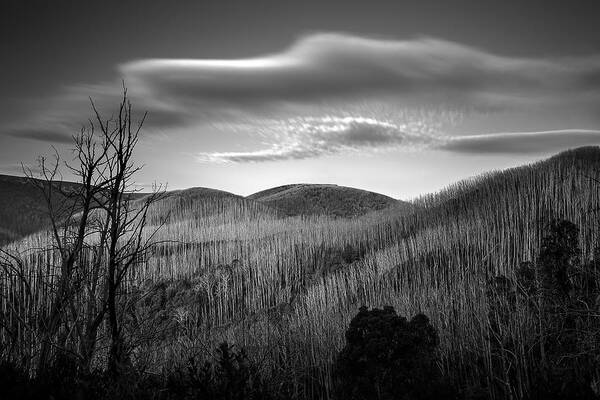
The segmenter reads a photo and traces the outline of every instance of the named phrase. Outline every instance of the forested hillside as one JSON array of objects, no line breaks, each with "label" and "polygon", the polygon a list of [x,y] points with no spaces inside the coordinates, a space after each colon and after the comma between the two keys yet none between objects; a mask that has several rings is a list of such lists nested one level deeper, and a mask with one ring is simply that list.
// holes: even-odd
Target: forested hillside
[{"label": "forested hillside", "polygon": [[[594,180],[600,180],[600,148],[593,147],[564,152],[545,161],[513,169],[490,173],[456,184],[440,192],[417,199],[412,207],[389,208],[350,218],[336,218],[330,215],[286,216],[295,213],[279,203],[279,197],[288,198],[290,190],[305,190],[294,186],[243,198],[229,193],[199,189],[170,193],[151,207],[148,228],[158,242],[127,278],[127,337],[133,359],[155,374],[167,366],[184,368],[190,357],[207,358],[207,351],[226,341],[246,350],[250,362],[275,394],[291,398],[330,398],[335,392],[335,359],[344,345],[344,333],[359,308],[392,306],[401,315],[412,316],[423,312],[440,333],[437,354],[444,376],[461,390],[474,387],[492,398],[523,398],[532,390],[535,356],[525,349],[535,348],[534,321],[526,309],[518,307],[503,320],[502,337],[519,348],[509,362],[520,378],[507,378],[497,364],[496,349],[491,341],[489,283],[500,275],[516,283],[521,263],[537,259],[548,224],[554,220],[570,220],[576,225],[581,264],[591,263],[598,245],[600,189]],[[41,232],[11,245],[7,250],[18,253],[26,262],[27,288],[4,277],[1,283],[3,319],[0,329],[1,343],[15,341],[4,357],[31,362],[37,338],[23,324],[46,310],[45,294],[53,285],[51,235]],[[8,299],[21,299],[19,319],[7,310]],[[82,292],[74,306],[83,311],[90,299]],[[102,366],[101,354],[93,361]],[[98,337],[98,349],[106,338]],[[77,349],[76,338],[68,345]]]},{"label": "forested hillside", "polygon": [[[255,207],[283,216],[316,215],[324,215],[340,217],[352,217],[387,208],[395,210],[410,208],[410,204],[376,193],[333,185],[288,185],[263,191],[244,198],[234,194],[214,189],[200,187],[168,192],[169,207],[179,214],[184,207],[223,207],[215,205],[221,200],[228,202],[250,203],[257,202],[261,204]],[[42,180],[0,174],[0,244],[4,244],[49,226],[49,211],[43,188],[49,185]],[[60,190],[74,192],[79,184],[67,182],[59,182],[63,189],[59,190],[57,181],[52,201],[55,206],[69,200],[67,195]],[[137,193],[133,196],[143,197],[143,193]],[[199,217],[204,212],[196,209]]]}]

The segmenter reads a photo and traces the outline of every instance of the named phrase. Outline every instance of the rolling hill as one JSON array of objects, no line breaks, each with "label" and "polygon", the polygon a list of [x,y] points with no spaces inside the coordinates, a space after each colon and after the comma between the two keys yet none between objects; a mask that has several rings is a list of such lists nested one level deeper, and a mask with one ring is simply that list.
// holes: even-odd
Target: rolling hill
[{"label": "rolling hill", "polygon": [[337,217],[353,217],[395,206],[408,206],[408,204],[384,195],[368,191],[342,186],[326,184],[292,184],[269,189],[252,194],[248,198],[270,206],[282,211],[286,216],[309,215],[325,215]]},{"label": "rolling hill", "polygon": [[[199,187],[181,190],[169,191],[156,207],[161,209],[164,215],[172,210],[181,213],[185,209],[197,216],[213,214],[218,210],[211,210],[211,206],[219,202],[221,208],[226,201],[231,207],[235,204],[248,206],[254,204],[255,208],[267,213],[283,216],[314,215],[321,215],[339,217],[353,217],[388,208],[405,209],[410,204],[377,193],[335,185],[313,184],[296,184],[277,187],[256,193],[245,198],[241,196],[221,190]],[[4,175],[0,175],[0,245],[40,230],[49,223],[48,212],[42,193],[28,178]],[[65,186],[74,189],[79,185],[75,183],[63,182]],[[55,200],[57,204],[66,200],[57,194]],[[39,180],[34,180],[38,184],[43,182]],[[143,196],[142,192],[135,196]]]}]

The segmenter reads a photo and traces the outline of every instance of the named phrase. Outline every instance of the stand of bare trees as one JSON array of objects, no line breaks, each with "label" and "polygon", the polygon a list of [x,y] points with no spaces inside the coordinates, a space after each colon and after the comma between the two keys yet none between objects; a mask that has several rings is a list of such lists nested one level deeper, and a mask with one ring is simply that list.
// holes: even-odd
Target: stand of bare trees
[{"label": "stand of bare trees", "polygon": [[[145,117],[134,123],[131,104],[125,88],[117,114],[105,119],[92,102],[94,117],[74,138],[74,163],[61,163],[58,154],[52,163],[41,157],[39,163],[42,179],[36,180],[30,170],[26,173],[44,195],[50,218],[51,246],[37,250],[49,259],[45,271],[31,271],[18,254],[3,249],[0,265],[11,285],[21,287],[19,296],[11,296],[2,299],[4,311],[0,316],[0,326],[9,332],[14,328],[21,331],[25,327],[31,342],[26,344],[30,347],[29,357],[16,354],[25,347],[23,341],[14,347],[4,343],[3,352],[13,352],[12,358],[39,376],[50,367],[57,356],[66,355],[76,359],[80,369],[89,371],[93,360],[99,351],[98,344],[105,343],[107,348],[105,365],[111,373],[118,374],[129,361],[130,352],[124,336],[123,322],[125,317],[127,280],[155,242],[154,235],[161,225],[148,226],[148,209],[165,193],[162,186],[154,186],[151,194],[142,195],[135,186],[134,176],[142,168],[134,162],[134,152]],[[79,185],[62,185],[61,166],[78,178]],[[43,312],[33,316],[23,312],[23,304],[32,304],[44,302]],[[41,299],[39,290],[31,291],[32,279],[45,286]],[[55,200],[59,195],[61,202]]]}]

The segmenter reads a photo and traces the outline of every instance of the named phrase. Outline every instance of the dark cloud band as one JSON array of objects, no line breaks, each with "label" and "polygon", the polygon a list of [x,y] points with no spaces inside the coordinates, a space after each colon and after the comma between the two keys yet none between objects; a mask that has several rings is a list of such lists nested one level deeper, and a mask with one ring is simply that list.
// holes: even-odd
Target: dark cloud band
[{"label": "dark cloud band", "polygon": [[436,146],[444,150],[467,153],[486,153],[523,154],[553,152],[565,149],[589,145],[600,145],[600,130],[556,130],[554,131],[497,133],[493,134],[452,137]]},{"label": "dark cloud band", "polygon": [[57,129],[48,129],[32,127],[33,128],[15,128],[7,129],[3,132],[9,136],[28,139],[46,141],[56,143],[72,143],[73,139],[72,135],[65,130]]}]

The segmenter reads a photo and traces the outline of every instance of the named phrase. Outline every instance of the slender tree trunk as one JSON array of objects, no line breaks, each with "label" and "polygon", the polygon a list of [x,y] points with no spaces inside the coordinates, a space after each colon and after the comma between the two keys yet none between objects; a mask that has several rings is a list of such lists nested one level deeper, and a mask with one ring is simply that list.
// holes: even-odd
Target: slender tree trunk
[{"label": "slender tree trunk", "polygon": [[102,309],[95,317],[95,318],[86,325],[84,335],[81,339],[80,344],[79,354],[81,358],[81,366],[84,371],[89,372],[95,351],[97,342],[97,332],[104,319],[105,312]]},{"label": "slender tree trunk", "polygon": [[58,288],[51,306],[47,322],[43,328],[43,336],[41,341],[40,350],[37,368],[37,376],[43,375],[49,366],[53,340],[59,331],[63,315],[64,301],[68,294],[71,277],[71,273],[70,260],[63,260],[63,267]]},{"label": "slender tree trunk", "polygon": [[117,315],[116,296],[115,273],[116,268],[115,263],[111,260],[108,267],[108,274],[107,278],[108,292],[107,302],[108,310],[109,332],[111,341],[109,353],[108,366],[109,371],[113,374],[118,374],[120,369],[121,359],[121,341]]}]

